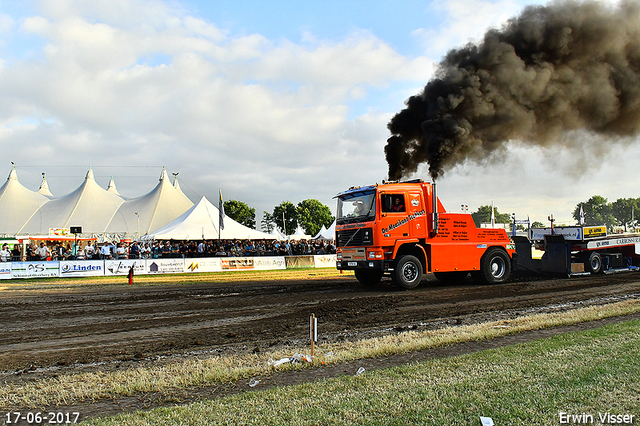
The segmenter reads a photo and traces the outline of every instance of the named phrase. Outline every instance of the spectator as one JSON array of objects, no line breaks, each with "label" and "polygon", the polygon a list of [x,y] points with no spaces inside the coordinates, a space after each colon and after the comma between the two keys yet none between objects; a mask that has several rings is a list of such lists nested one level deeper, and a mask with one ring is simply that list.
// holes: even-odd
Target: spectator
[{"label": "spectator", "polygon": [[164,244],[161,248],[161,254],[163,258],[167,258],[171,257],[171,252],[172,248],[169,242],[164,242]]},{"label": "spectator", "polygon": [[86,252],[81,243],[80,243],[77,248],[76,251],[75,258],[79,260],[85,260],[86,258]]},{"label": "spectator", "polygon": [[19,245],[20,244],[14,244],[13,250],[11,251],[12,255],[12,261],[19,261],[23,260],[21,251]]},{"label": "spectator", "polygon": [[36,249],[36,253],[35,253],[39,260],[46,260],[50,257],[50,252],[44,242],[41,242],[39,247]]},{"label": "spectator", "polygon": [[143,247],[141,247],[141,257],[145,259],[147,259],[151,257],[152,250],[148,243],[145,243]]},{"label": "spectator", "polygon": [[33,243],[31,243],[27,246],[27,250],[26,257],[28,261],[33,261],[37,260],[35,251],[36,251]]},{"label": "spectator", "polygon": [[110,242],[105,242],[102,246],[100,250],[100,254],[102,259],[111,259],[111,245],[108,243]]},{"label": "spectator", "polygon": [[0,261],[5,262],[7,262],[11,260],[11,252],[8,247],[8,244],[6,243],[2,245],[2,250],[0,250]]},{"label": "spectator", "polygon": [[141,256],[141,250],[139,245],[137,241],[135,241],[130,245],[129,254],[129,259],[139,259]]},{"label": "spectator", "polygon": [[95,246],[92,245],[92,241],[88,241],[87,245],[84,251],[85,251],[86,259],[93,259],[95,254],[96,254]]},{"label": "spectator", "polygon": [[118,259],[125,259],[127,258],[127,254],[126,249],[123,243],[121,242],[120,241],[117,245],[116,250],[116,254]]}]

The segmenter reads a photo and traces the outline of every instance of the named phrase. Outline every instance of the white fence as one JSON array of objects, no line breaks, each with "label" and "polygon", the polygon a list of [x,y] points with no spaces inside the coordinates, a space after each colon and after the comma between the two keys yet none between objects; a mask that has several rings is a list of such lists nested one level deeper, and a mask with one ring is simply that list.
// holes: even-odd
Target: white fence
[{"label": "white fence", "polygon": [[313,268],[336,267],[336,254],[332,255],[295,256],[289,257],[280,256],[266,257],[183,258],[132,259],[96,260],[54,261],[36,261],[0,263],[0,279],[14,279],[56,277],[82,277],[128,275],[132,266],[135,275],[212,272],[249,270],[267,270],[290,269],[309,267]]}]

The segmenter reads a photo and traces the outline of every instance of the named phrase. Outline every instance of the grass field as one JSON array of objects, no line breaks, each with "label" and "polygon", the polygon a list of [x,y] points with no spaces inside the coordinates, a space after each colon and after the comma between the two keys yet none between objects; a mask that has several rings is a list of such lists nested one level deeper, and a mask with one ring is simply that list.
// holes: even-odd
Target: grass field
[{"label": "grass field", "polygon": [[640,420],[640,321],[629,321],[600,328],[467,355],[435,360],[322,381],[317,383],[280,388],[259,392],[255,391],[219,399],[90,421],[89,425],[237,425],[248,424],[271,425],[480,425],[480,416],[492,417],[496,425],[559,425],[561,413],[568,415],[592,416],[595,424],[599,424],[599,416],[608,413],[615,415],[634,415],[634,424]]}]

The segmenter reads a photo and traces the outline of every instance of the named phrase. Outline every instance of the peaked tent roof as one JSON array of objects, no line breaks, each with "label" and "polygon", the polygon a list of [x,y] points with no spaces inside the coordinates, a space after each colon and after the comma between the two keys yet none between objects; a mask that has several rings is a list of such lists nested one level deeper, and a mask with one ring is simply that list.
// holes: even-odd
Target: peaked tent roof
[{"label": "peaked tent roof", "polygon": [[[219,215],[219,210],[203,196],[199,202],[170,223],[163,227],[142,237],[144,240],[159,239],[191,240],[208,239],[218,239]],[[241,224],[226,216],[224,217],[223,228],[220,232],[220,239],[274,239],[274,236],[263,232],[252,229]]]},{"label": "peaked tent roof", "polygon": [[43,178],[39,188],[38,193],[42,194],[48,197],[53,198],[53,195],[50,190],[48,183],[46,179],[45,173],[42,173]]},{"label": "peaked tent roof", "polygon": [[336,222],[335,219],[331,226],[327,229],[323,226],[321,230],[312,238],[315,239],[334,240],[335,238],[335,230]]},{"label": "peaked tent roof", "polygon": [[50,227],[60,227],[81,226],[84,233],[104,233],[118,207],[124,202],[122,197],[108,192],[96,183],[92,169],[89,169],[83,183],[74,191],[68,195],[52,199],[42,206],[17,233],[28,234],[48,234]]},{"label": "peaked tent roof", "polygon": [[10,172],[6,181],[0,188],[0,211],[3,213],[0,216],[0,233],[11,234],[15,234],[17,230],[21,229],[27,222],[43,205],[49,201],[49,198],[42,194],[25,188],[18,180],[15,166]]},{"label": "peaked tent roof", "polygon": [[112,176],[109,183],[107,188],[107,192],[113,193],[117,195],[120,195],[116,187],[115,182],[113,176]]},{"label": "peaked tent roof", "polygon": [[171,185],[169,178],[165,169],[163,168],[159,181],[155,188],[147,194],[140,197],[126,200],[117,211],[108,227],[106,232],[126,232],[131,235],[138,235],[138,228],[141,235],[148,234],[150,230],[157,229],[167,224],[186,211],[195,204],[178,188]]},{"label": "peaked tent roof", "polygon": [[312,236],[310,235],[305,234],[303,229],[299,226],[298,226],[294,234],[288,235],[286,237],[287,239],[294,240],[298,240],[303,239],[307,240],[312,238]]}]

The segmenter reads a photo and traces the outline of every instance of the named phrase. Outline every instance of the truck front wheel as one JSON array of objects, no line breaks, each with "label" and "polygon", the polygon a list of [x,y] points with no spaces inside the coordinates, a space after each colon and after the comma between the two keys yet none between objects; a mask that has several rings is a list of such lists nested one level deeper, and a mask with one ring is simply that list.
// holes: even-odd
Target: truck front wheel
[{"label": "truck front wheel", "polygon": [[487,250],[481,259],[480,271],[476,272],[472,274],[474,279],[475,280],[485,284],[492,284],[503,283],[509,278],[511,271],[510,257],[505,251],[496,247],[494,247]]},{"label": "truck front wheel", "polygon": [[358,269],[354,271],[355,276],[359,283],[366,287],[372,287],[379,283],[384,273],[380,270],[370,270]]},{"label": "truck front wheel", "polygon": [[422,279],[423,273],[423,268],[421,262],[414,256],[410,255],[406,255],[399,258],[392,276],[394,283],[406,289],[412,289],[419,285]]}]

